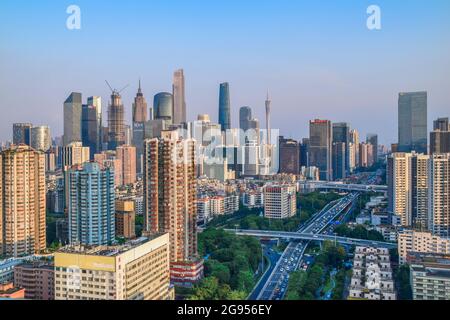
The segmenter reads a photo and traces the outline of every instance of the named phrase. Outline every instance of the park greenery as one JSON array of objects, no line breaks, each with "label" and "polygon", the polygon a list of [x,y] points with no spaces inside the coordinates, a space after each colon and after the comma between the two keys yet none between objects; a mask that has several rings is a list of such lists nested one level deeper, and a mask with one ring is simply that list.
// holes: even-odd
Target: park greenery
[{"label": "park greenery", "polygon": [[349,227],[348,225],[342,224],[335,228],[335,232],[338,236],[359,239],[374,241],[385,241],[383,235],[379,232],[375,230],[370,230],[365,227],[367,226],[361,225],[357,225],[353,228]]},{"label": "park greenery", "polygon": [[198,244],[199,254],[206,257],[204,267],[205,278],[193,288],[192,292],[187,299],[196,300],[244,300],[254,287],[256,280],[255,274],[261,262],[261,246],[258,240],[252,237],[239,237],[233,234],[220,229],[208,228],[199,234]]},{"label": "park greenery", "polygon": [[341,246],[327,241],[323,243],[323,248],[317,256],[314,263],[309,268],[306,272],[302,270],[291,273],[289,280],[288,288],[286,296],[286,300],[316,300],[321,293],[319,289],[325,287],[328,280],[330,271],[334,269],[339,271],[338,272],[335,278],[336,285],[333,294],[333,299],[342,299],[342,295],[346,276],[343,264],[346,254],[345,249]]},{"label": "park greenery", "polygon": [[398,295],[398,300],[412,300],[412,290],[410,282],[410,266],[407,264],[405,264],[394,270],[394,278],[396,283]]}]

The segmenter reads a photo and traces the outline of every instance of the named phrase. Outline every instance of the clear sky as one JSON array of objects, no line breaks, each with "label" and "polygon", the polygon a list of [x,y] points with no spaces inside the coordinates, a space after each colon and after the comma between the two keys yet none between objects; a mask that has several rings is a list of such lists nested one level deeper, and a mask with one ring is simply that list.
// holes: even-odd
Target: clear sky
[{"label": "clear sky", "polygon": [[[144,93],[150,106],[156,93],[160,91],[171,91],[172,72],[179,67],[185,69],[188,120],[192,120],[200,113],[209,113],[215,122],[217,118],[219,82],[230,82],[233,126],[237,126],[238,109],[245,105],[251,106],[264,127],[264,102],[267,89],[271,92],[273,114],[272,123],[283,135],[299,138],[308,136],[308,119],[318,118],[349,122],[364,135],[369,132],[379,133],[381,143],[392,143],[397,139],[397,92],[427,90],[429,94],[429,122],[440,116],[450,116],[450,0],[308,0],[228,0],[224,1],[208,0],[110,0],[34,1],[0,0],[0,140],[10,140],[13,122],[31,122],[36,125],[50,125],[53,135],[63,134],[63,101],[73,91],[83,92],[83,100],[92,95],[102,95],[105,111],[109,93],[105,79],[118,88],[130,84],[123,94],[128,122],[131,117],[131,106],[140,76]],[[373,3],[381,7],[382,30],[371,31],[366,28],[366,8]],[[81,30],[67,30],[66,25],[66,7],[76,3],[81,9]]]}]

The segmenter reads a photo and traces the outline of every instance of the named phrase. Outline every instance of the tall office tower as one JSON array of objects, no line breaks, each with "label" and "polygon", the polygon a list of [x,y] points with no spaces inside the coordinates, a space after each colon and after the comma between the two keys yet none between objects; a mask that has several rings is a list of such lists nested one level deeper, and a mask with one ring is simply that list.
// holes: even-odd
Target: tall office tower
[{"label": "tall office tower", "polygon": [[388,194],[388,211],[393,214],[400,217],[401,226],[411,226],[423,230],[429,228],[428,213],[429,189],[429,156],[415,153],[393,153],[388,157],[387,170]]},{"label": "tall office tower", "polygon": [[5,150],[0,153],[0,255],[11,257],[17,257],[25,255],[31,255],[43,251],[46,247],[46,192],[45,169],[45,157],[43,153],[25,145],[12,145],[9,149]]},{"label": "tall office tower", "polygon": [[91,159],[92,161],[94,154],[99,153],[102,147],[98,144],[100,140],[98,136],[99,132],[98,117],[96,106],[87,104],[82,106],[82,143],[84,147],[89,147],[90,151]]},{"label": "tall office tower", "polygon": [[371,133],[367,134],[366,141],[367,143],[372,145],[373,149],[373,159],[374,163],[377,163],[378,161],[378,135],[376,134],[369,134]]},{"label": "tall office tower", "polygon": [[122,168],[121,172],[123,177],[122,176],[122,181],[123,185],[135,184],[136,180],[136,147],[129,145],[124,145],[116,148],[116,158],[121,161]]},{"label": "tall office tower", "polygon": [[72,92],[69,96],[64,103],[64,136],[63,140],[64,146],[74,142],[82,141],[82,97],[81,93]]},{"label": "tall office tower", "polygon": [[55,300],[165,300],[174,299],[174,291],[170,284],[169,261],[169,239],[168,234],[149,237],[144,237],[115,246],[99,246],[91,247],[73,245],[64,247],[55,253]]},{"label": "tall office tower", "polygon": [[427,153],[427,145],[428,141],[427,137],[428,133],[427,128],[427,92],[414,92],[412,93],[400,93],[398,103],[398,144],[399,142],[398,151],[401,152],[408,152],[415,151],[419,153]]},{"label": "tall office tower", "polygon": [[185,89],[185,80],[184,76],[183,69],[174,71],[173,82],[173,124],[179,124],[186,123],[186,112]]},{"label": "tall office tower", "polygon": [[266,119],[267,140],[266,143],[269,144],[271,143],[271,135],[270,128],[271,130],[270,121],[271,105],[271,101],[269,97],[269,92],[267,92],[267,95],[265,103]]},{"label": "tall office tower", "polygon": [[433,122],[433,130],[448,131],[450,131],[449,120],[449,118],[447,117],[445,118],[439,118]]},{"label": "tall office tower", "polygon": [[101,152],[103,149],[103,134],[102,130],[103,130],[102,101],[101,97],[97,96],[92,96],[87,98],[87,104],[90,106],[94,106],[96,110],[97,116],[97,122],[96,120],[97,126],[97,152]]},{"label": "tall office tower", "polygon": [[334,142],[332,148],[332,156],[333,176],[333,180],[340,180],[345,178],[346,176],[346,166],[347,144],[342,142]]},{"label": "tall office tower", "polygon": [[109,150],[107,151],[103,151],[102,153],[94,155],[94,161],[102,166],[102,167],[107,168],[112,168],[114,172],[114,182],[116,187],[124,186],[123,182],[122,165],[122,161],[116,157],[116,151],[113,151]]},{"label": "tall office tower", "polygon": [[298,175],[300,172],[300,147],[298,141],[291,139],[285,139],[282,135],[279,138],[279,173],[282,173]]},{"label": "tall office tower", "polygon": [[82,142],[74,142],[62,148],[61,153],[61,166],[64,171],[74,165],[80,165],[90,160],[90,147],[83,147]]},{"label": "tall office tower", "polygon": [[125,145],[131,145],[132,143],[132,127],[129,125],[125,125],[124,128],[124,133],[125,137],[124,142]]},{"label": "tall office tower", "polygon": [[240,129],[244,132],[244,136],[240,138],[242,139],[241,143],[245,143],[247,141],[256,141],[257,145],[261,144],[260,143],[260,127],[258,119],[252,117],[252,110],[249,106],[245,106],[240,108],[239,119],[240,125]]},{"label": "tall office tower", "polygon": [[170,240],[171,277],[173,282],[183,284],[193,283],[201,278],[203,273],[203,263],[198,257],[197,251],[196,208],[195,141],[190,139],[181,140],[176,131],[163,131],[161,138],[150,139],[145,141],[144,156],[144,226],[146,231],[152,233],[169,233]]},{"label": "tall office tower", "polygon": [[448,118],[441,118],[434,121],[434,130],[430,134],[430,154],[450,153],[450,130]]},{"label": "tall office tower", "polygon": [[319,120],[318,119],[310,121],[310,129],[309,162],[309,166],[314,166],[319,168],[320,179],[329,181],[332,180],[333,175],[332,172],[332,136],[331,121],[327,120]]},{"label": "tall office tower", "polygon": [[33,125],[30,123],[17,123],[13,124],[13,144],[16,145],[23,144],[30,145],[31,143],[31,129]]},{"label": "tall office tower", "polygon": [[174,123],[174,116],[173,111],[174,99],[172,94],[166,92],[162,92],[155,95],[153,105],[154,112],[154,116],[155,120],[164,120],[168,126],[169,125]]},{"label": "tall office tower", "polygon": [[[139,79],[139,87],[133,105],[133,121],[132,125],[133,135],[132,143],[136,148],[137,168],[137,172],[140,173],[142,172],[143,150],[144,146],[145,132],[144,126],[147,121],[147,103],[141,89],[141,83]],[[152,121],[152,115],[151,118]]]},{"label": "tall office tower", "polygon": [[[345,173],[343,177],[341,178],[345,178],[345,177],[350,170],[350,166],[349,149],[348,151],[350,140],[350,125],[347,123],[333,123],[332,125],[332,129],[333,131],[332,136],[333,138],[332,143],[344,143],[344,169]],[[341,176],[342,174],[338,175]]]},{"label": "tall office tower", "polygon": [[109,105],[108,114],[108,150],[115,150],[119,146],[125,144],[125,128],[124,107],[120,94],[114,89],[111,95],[111,101]]},{"label": "tall office tower", "polygon": [[229,83],[225,82],[220,84],[219,95],[219,115],[218,119],[221,126],[222,131],[225,131],[231,129],[231,115],[230,96]]},{"label": "tall office tower", "polygon": [[32,127],[31,130],[31,147],[37,150],[45,152],[49,150],[51,146],[51,141],[50,128],[47,126],[38,126],[36,127]]},{"label": "tall office tower", "polygon": [[248,130],[249,128],[249,123],[252,118],[252,110],[250,107],[246,106],[242,107],[241,107],[239,112],[239,116],[240,130],[241,128],[244,132]]},{"label": "tall office tower", "polygon": [[114,181],[114,172],[109,168],[102,169],[98,163],[94,162],[72,167],[68,172],[67,177],[68,211],[69,225],[69,241],[71,244],[94,245],[106,245],[115,242],[115,204]]},{"label": "tall office tower", "polygon": [[133,122],[143,123],[147,121],[147,103],[141,89],[141,82],[139,79],[139,86],[138,91],[134,100],[133,106],[133,112],[132,116]]},{"label": "tall office tower", "polygon": [[309,143],[309,139],[307,138],[303,138],[301,143],[300,146],[300,167],[308,167],[308,155]]},{"label": "tall office tower", "polygon": [[445,154],[437,154],[430,157],[429,174],[429,200],[428,204],[429,220],[429,227],[433,234],[443,237],[450,238],[450,153]]},{"label": "tall office tower", "polygon": [[260,146],[258,141],[250,138],[247,135],[243,147],[242,145],[244,158],[243,173],[246,176],[254,176],[259,175],[260,161]]},{"label": "tall office tower", "polygon": [[353,145],[355,157],[354,162],[355,160],[355,167],[359,167],[360,165],[359,152],[360,143],[359,132],[355,129],[354,129],[350,131],[350,142],[354,144]]}]

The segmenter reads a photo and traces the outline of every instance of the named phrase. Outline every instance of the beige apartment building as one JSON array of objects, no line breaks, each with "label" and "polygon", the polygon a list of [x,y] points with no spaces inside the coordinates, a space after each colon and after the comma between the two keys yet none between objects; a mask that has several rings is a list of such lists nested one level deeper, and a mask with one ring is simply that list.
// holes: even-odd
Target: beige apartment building
[{"label": "beige apartment building", "polygon": [[136,182],[136,147],[128,145],[122,145],[116,149],[116,156],[121,162],[122,168],[121,172],[122,176],[122,184],[125,185],[132,184]]},{"label": "beige apartment building", "polygon": [[408,254],[413,253],[423,253],[446,254],[450,254],[450,238],[441,237],[434,235],[430,232],[423,232],[415,231],[411,229],[407,229],[399,232],[398,237],[398,245],[399,261],[401,264],[406,263]]},{"label": "beige apartment building", "polygon": [[37,151],[26,145],[12,145],[11,148],[0,153],[0,255],[4,255],[10,257],[16,257],[38,253],[46,249],[46,193],[45,170],[45,158],[44,153]]},{"label": "beige apartment building", "polygon": [[282,219],[289,218],[295,216],[297,208],[296,205],[296,188],[295,184],[270,184],[265,186],[263,190],[264,194],[264,217],[271,219]]},{"label": "beige apartment building", "polygon": [[174,299],[174,290],[170,286],[169,241],[169,234],[164,234],[151,237],[142,237],[120,246],[97,246],[93,247],[79,246],[68,246],[55,253],[55,300],[163,300]]}]

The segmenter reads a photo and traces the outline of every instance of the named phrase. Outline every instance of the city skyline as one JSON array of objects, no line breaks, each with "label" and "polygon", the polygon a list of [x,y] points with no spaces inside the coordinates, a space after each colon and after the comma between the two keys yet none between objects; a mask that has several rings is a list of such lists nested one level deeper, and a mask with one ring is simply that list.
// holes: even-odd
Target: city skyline
[{"label": "city skyline", "polygon": [[[2,47],[0,55],[2,96],[0,102],[3,108],[13,105],[7,117],[0,121],[0,141],[12,140],[10,123],[23,122],[49,126],[53,136],[62,135],[62,104],[71,92],[80,92],[85,96],[101,96],[103,100],[104,120],[110,93],[103,79],[109,79],[118,87],[130,83],[122,97],[127,123],[131,124],[132,106],[139,78],[142,78],[142,92],[149,102],[157,92],[171,92],[173,71],[183,67],[186,79],[187,120],[192,121],[200,114],[208,113],[212,121],[217,122],[218,85],[225,81],[230,83],[232,127],[237,127],[239,107],[250,106],[260,122],[265,120],[265,98],[268,87],[271,93],[272,107],[271,128],[281,128],[280,134],[297,139],[308,137],[308,121],[317,118],[340,122],[345,121],[360,130],[361,136],[374,132],[379,135],[379,142],[386,145],[397,142],[397,100],[399,92],[428,91],[429,128],[433,119],[447,115],[448,99],[446,88],[450,83],[450,67],[446,58],[450,52],[449,39],[449,2],[436,0],[434,6],[427,6],[419,1],[411,1],[407,5],[377,1],[382,10],[382,30],[370,31],[365,26],[368,1],[358,1],[352,4],[337,4],[327,1],[315,4],[305,2],[280,4],[270,1],[223,5],[196,1],[186,4],[176,1],[167,4],[157,1],[150,4],[134,1],[110,7],[101,2],[93,3],[80,0],[82,30],[69,31],[65,28],[66,6],[43,1],[38,4],[27,4],[28,18],[15,22],[22,8],[6,1],[1,4],[0,16],[4,25],[0,33],[9,45]],[[137,53],[129,52],[137,39],[147,41]],[[106,48],[113,37],[120,40],[118,49],[112,52]],[[113,26],[115,16],[132,23]],[[152,12],[153,22],[142,21],[146,12]],[[224,19],[227,15],[232,16],[228,25]],[[295,117],[285,117],[293,112]]]}]

